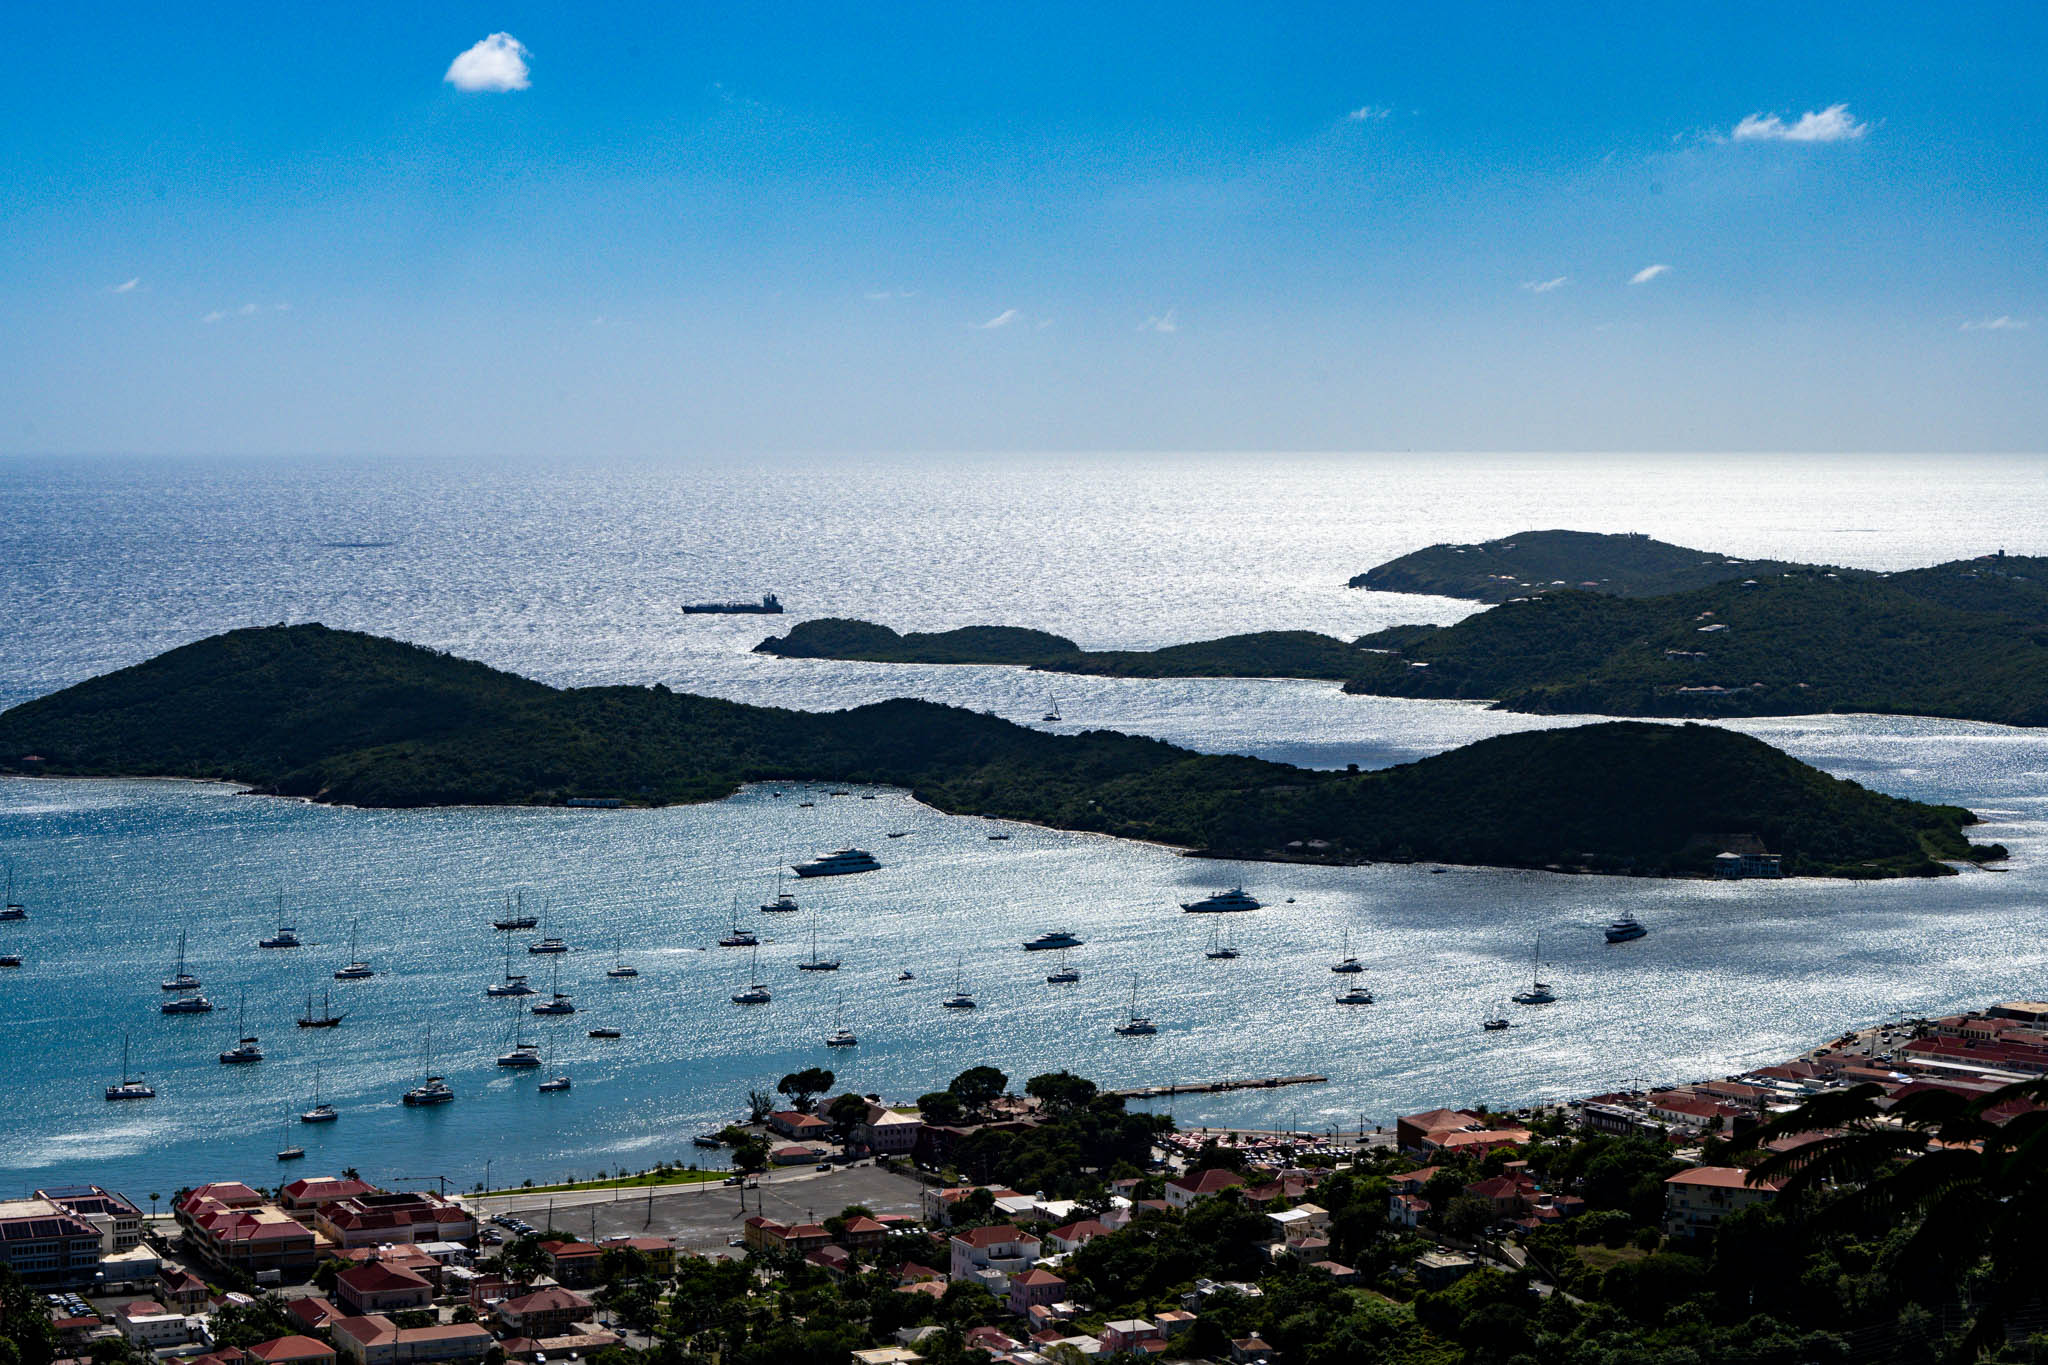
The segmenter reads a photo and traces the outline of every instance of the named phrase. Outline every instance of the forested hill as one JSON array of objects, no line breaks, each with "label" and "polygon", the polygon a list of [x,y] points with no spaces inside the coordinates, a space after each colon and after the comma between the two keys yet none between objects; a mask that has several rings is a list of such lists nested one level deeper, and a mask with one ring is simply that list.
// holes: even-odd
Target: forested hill
[{"label": "forested hill", "polygon": [[1537,593],[1574,589],[1628,597],[1654,596],[1690,590],[1729,580],[1814,567],[1772,560],[1747,560],[1659,541],[1643,535],[1547,530],[1529,531],[1486,542],[1462,545],[1441,543],[1387,561],[1349,579],[1348,586],[1390,592],[1438,595],[1496,603]]},{"label": "forested hill", "polygon": [[1933,858],[1968,858],[1967,811],[1894,799],[1821,773],[1756,740],[1717,728],[1621,723],[1508,735],[1381,773],[1337,774],[1239,757],[1201,755],[1154,740],[1106,732],[1056,736],[956,708],[903,699],[830,714],[785,711],[631,686],[559,690],[478,664],[387,639],[310,625],[230,631],[0,714],[0,769],[27,773],[201,777],[241,781],[266,791],[369,806],[558,803],[577,796],[651,803],[712,799],[751,779],[901,784],[938,808],[1146,839],[1232,856],[1351,861],[1402,859],[1680,874],[1704,871],[1723,833],[1756,834],[1797,872],[1852,877],[1942,872]]},{"label": "forested hill", "polygon": [[796,624],[786,635],[763,640],[754,651],[789,658],[816,658],[901,663],[1012,665],[1069,673],[1137,677],[1293,677],[1340,681],[1356,676],[1361,658],[1355,645],[1310,631],[1257,632],[1147,650],[1086,651],[1062,636],[1019,627],[975,626],[934,633],[901,633],[879,624],[839,618],[824,618]]},{"label": "forested hill", "polygon": [[[1896,580],[1849,578],[1816,572],[1721,584],[1692,592],[1642,600],[1566,591],[1503,604],[1446,627],[1397,627],[1359,641],[1374,653],[1347,690],[1384,695],[1495,700],[1506,709],[1551,713],[1686,717],[1798,714],[1855,711],[1948,717],[2027,726],[2048,724],[2048,625],[2013,615],[1953,609]],[[1927,569],[1921,589],[1959,585],[1960,593],[2005,591]]]}]

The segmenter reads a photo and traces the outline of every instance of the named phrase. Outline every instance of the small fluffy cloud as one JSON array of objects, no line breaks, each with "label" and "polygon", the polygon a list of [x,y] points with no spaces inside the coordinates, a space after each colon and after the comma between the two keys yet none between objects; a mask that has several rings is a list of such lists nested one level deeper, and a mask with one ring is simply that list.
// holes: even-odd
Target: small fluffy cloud
[{"label": "small fluffy cloud", "polygon": [[1369,122],[1385,120],[1390,117],[1393,112],[1390,107],[1366,105],[1349,111],[1346,115],[1347,122]]},{"label": "small fluffy cloud", "polygon": [[1672,268],[1669,264],[1653,264],[1636,272],[1628,282],[1632,285],[1641,285],[1652,281],[1670,272]]},{"label": "small fluffy cloud", "polygon": [[108,292],[115,294],[127,294],[135,291],[142,285],[139,276],[116,285],[109,286]]},{"label": "small fluffy cloud", "polygon": [[1520,288],[1533,293],[1541,294],[1552,292],[1565,286],[1569,283],[1568,277],[1561,276],[1545,280],[1524,282]]},{"label": "small fluffy cloud", "polygon": [[202,322],[210,324],[217,323],[229,316],[225,311],[216,309],[203,315]]},{"label": "small fluffy cloud", "polygon": [[982,330],[992,330],[1007,327],[1021,320],[1022,314],[1014,308],[1009,308],[984,322],[973,325]]},{"label": "small fluffy cloud", "polygon": [[1147,318],[1139,326],[1138,330],[1162,334],[1171,334],[1177,332],[1176,310],[1168,309],[1165,313]]},{"label": "small fluffy cloud", "polygon": [[481,40],[455,58],[444,75],[444,81],[465,92],[506,92],[530,88],[528,49],[509,33],[496,32]]},{"label": "small fluffy cloud", "polygon": [[1869,124],[1857,122],[1849,113],[1847,103],[1839,103],[1818,111],[1808,111],[1789,124],[1775,114],[1754,113],[1742,119],[1729,134],[1733,141],[1778,141],[1804,143],[1829,143],[1853,140],[1863,137],[1869,130]]},{"label": "small fluffy cloud", "polygon": [[2006,314],[1962,323],[1960,330],[1968,332],[1981,331],[2007,331],[2026,330],[2032,325],[2028,319],[2012,317]]}]

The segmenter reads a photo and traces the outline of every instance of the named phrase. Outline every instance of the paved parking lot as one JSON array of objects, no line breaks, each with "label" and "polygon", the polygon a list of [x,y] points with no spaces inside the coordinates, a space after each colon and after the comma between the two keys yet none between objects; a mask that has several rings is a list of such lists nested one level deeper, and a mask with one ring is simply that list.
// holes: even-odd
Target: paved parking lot
[{"label": "paved parking lot", "polygon": [[757,1212],[786,1223],[822,1220],[855,1203],[877,1213],[920,1214],[920,1186],[914,1179],[865,1164],[826,1172],[810,1170],[775,1172],[759,1177],[757,1188],[744,1191],[745,1206],[742,1212],[742,1190],[713,1181],[687,1187],[654,1190],[651,1199],[646,1189],[582,1191],[548,1195],[505,1194],[464,1199],[487,1216],[510,1213],[542,1228],[549,1226],[586,1237],[653,1235],[669,1237],[680,1247],[703,1255],[727,1251],[728,1239],[740,1233],[743,1218]]}]

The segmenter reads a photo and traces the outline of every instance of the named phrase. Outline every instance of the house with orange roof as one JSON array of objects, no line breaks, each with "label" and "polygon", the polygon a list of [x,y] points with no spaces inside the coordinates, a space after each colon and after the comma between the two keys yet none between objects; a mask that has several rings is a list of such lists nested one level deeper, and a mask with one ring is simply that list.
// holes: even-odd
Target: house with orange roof
[{"label": "house with orange roof", "polygon": [[1725,1217],[1740,1210],[1773,1201],[1781,1186],[1771,1182],[1751,1183],[1749,1172],[1740,1168],[1703,1166],[1679,1172],[1665,1181],[1665,1233],[1673,1237],[1692,1237],[1712,1230]]},{"label": "house with orange roof", "polygon": [[308,1336],[295,1334],[274,1339],[247,1348],[247,1354],[264,1365],[335,1365],[337,1354],[334,1348],[325,1342]]}]

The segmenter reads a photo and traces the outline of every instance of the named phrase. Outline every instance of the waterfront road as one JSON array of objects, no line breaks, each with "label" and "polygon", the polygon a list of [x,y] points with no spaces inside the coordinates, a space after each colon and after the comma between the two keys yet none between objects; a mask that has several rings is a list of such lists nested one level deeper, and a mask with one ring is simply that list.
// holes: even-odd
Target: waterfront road
[{"label": "waterfront road", "polygon": [[808,1168],[763,1173],[752,1190],[713,1181],[665,1187],[602,1189],[536,1194],[514,1191],[461,1197],[463,1204],[486,1217],[509,1214],[542,1229],[551,1226],[583,1238],[652,1235],[669,1237],[681,1249],[704,1255],[726,1252],[746,1216],[758,1213],[785,1223],[820,1221],[855,1203],[877,1213],[920,1215],[920,1185],[916,1179],[867,1164],[821,1172]]}]

